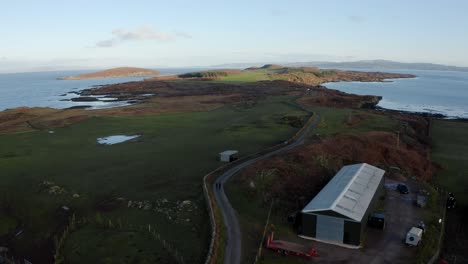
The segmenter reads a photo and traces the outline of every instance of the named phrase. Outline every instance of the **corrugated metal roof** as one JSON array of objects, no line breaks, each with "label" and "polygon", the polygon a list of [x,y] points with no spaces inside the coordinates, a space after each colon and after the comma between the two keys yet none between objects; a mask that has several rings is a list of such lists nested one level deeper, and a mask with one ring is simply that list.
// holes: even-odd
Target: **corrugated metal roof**
[{"label": "corrugated metal roof", "polygon": [[233,155],[238,153],[238,151],[236,150],[228,150],[224,151],[218,154],[222,155],[226,155],[228,156]]},{"label": "corrugated metal roof", "polygon": [[303,213],[331,210],[357,221],[361,221],[372,199],[385,172],[384,170],[378,168],[365,163],[344,166],[302,211]]}]

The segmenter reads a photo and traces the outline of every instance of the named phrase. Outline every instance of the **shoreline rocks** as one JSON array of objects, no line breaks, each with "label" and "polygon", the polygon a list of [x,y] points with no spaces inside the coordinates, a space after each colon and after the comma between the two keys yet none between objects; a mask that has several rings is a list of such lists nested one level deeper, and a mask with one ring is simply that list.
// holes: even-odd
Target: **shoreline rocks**
[{"label": "shoreline rocks", "polygon": [[82,96],[81,97],[71,98],[70,100],[74,102],[92,102],[99,101],[99,99],[94,97],[90,97]]}]

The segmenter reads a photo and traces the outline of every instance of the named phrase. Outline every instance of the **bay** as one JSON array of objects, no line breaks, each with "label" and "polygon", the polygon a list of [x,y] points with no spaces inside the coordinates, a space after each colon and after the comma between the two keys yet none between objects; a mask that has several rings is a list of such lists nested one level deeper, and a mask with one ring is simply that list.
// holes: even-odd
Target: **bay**
[{"label": "bay", "polygon": [[412,74],[418,76],[414,78],[388,80],[388,82],[335,82],[322,84],[329,88],[360,95],[375,95],[384,97],[377,106],[388,109],[415,112],[419,112],[445,115],[449,118],[468,118],[468,72],[442,71],[403,70],[385,70],[385,72],[406,73]]}]

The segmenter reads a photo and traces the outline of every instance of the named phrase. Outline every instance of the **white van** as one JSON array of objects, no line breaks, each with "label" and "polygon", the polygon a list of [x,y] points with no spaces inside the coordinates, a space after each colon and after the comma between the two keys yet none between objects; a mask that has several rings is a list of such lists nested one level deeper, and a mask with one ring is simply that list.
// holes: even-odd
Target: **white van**
[{"label": "white van", "polygon": [[412,227],[410,231],[407,233],[405,243],[410,246],[418,246],[422,238],[423,231],[421,228],[413,227]]}]

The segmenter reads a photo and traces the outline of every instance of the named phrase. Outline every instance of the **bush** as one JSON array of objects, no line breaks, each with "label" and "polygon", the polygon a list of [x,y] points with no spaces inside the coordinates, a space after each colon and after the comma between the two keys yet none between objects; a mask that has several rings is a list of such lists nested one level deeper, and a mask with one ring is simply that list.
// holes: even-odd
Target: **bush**
[{"label": "bush", "polygon": [[318,71],[313,73],[313,74],[318,77],[324,77],[329,75],[333,75],[337,73],[336,72],[335,70],[322,70]]},{"label": "bush", "polygon": [[187,73],[179,75],[180,78],[215,78],[224,77],[228,76],[228,73],[223,71],[207,71],[203,72],[197,72]]}]

